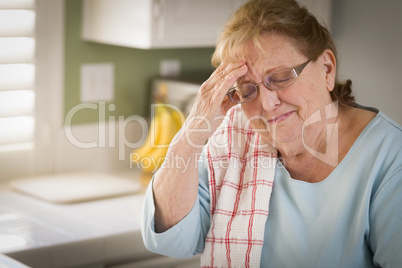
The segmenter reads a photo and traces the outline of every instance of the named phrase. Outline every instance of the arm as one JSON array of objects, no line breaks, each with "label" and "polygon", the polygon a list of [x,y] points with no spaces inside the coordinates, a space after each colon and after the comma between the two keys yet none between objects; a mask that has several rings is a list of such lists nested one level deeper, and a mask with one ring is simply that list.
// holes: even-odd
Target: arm
[{"label": "arm", "polygon": [[155,206],[155,232],[163,232],[172,227],[185,217],[192,209],[197,199],[198,182],[198,171],[196,165],[197,159],[201,152],[202,148],[206,141],[218,127],[226,113],[234,104],[225,96],[227,92],[233,85],[238,78],[246,74],[247,68],[244,61],[235,63],[223,63],[218,67],[207,81],[203,83],[198,93],[193,107],[183,127],[175,137],[170,146],[165,161],[167,164],[162,166],[155,175],[153,181],[153,194]]},{"label": "arm", "polygon": [[374,255],[373,258],[375,264],[381,267],[402,267],[402,205],[402,170],[398,171],[388,180],[382,186],[374,197],[372,202],[370,214],[370,244]]},{"label": "arm", "polygon": [[208,232],[210,225],[210,218],[209,205],[210,201],[208,179],[207,163],[205,161],[205,155],[202,154],[198,168],[199,172],[199,184],[197,200],[188,215],[177,224],[168,230],[162,233],[156,233],[154,227],[154,213],[155,209],[152,188],[152,182],[148,187],[145,199],[143,211],[142,223],[141,227],[144,244],[148,250],[160,254],[177,258],[186,258],[191,257],[198,253],[202,252],[204,248],[205,238]]}]

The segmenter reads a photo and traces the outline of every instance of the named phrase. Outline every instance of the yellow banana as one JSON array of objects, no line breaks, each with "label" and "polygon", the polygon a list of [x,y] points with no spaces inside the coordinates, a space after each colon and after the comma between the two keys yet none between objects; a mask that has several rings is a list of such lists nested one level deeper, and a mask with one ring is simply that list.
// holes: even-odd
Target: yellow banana
[{"label": "yellow banana", "polygon": [[179,126],[172,113],[165,107],[161,106],[160,113],[160,129],[159,133],[156,133],[156,137],[154,149],[147,155],[142,160],[142,167],[143,171],[148,172],[153,172],[157,170],[162,164],[168,150],[170,144],[173,138],[179,129]]},{"label": "yellow banana", "polygon": [[173,111],[171,111],[173,119],[178,127],[180,129],[182,126],[184,122],[185,118],[184,114],[180,111],[182,110],[174,109],[170,109]]},{"label": "yellow banana", "polygon": [[170,144],[173,138],[179,129],[177,124],[176,123],[172,114],[167,108],[163,108],[161,116],[162,124],[162,135],[160,135],[158,143],[161,147],[165,148],[169,147]]},{"label": "yellow banana", "polygon": [[155,135],[159,135],[161,131],[161,121],[160,114],[156,108],[156,111],[154,117],[152,118],[150,126],[146,140],[141,147],[138,148],[133,151],[132,157],[132,161],[134,162],[138,162],[144,157],[150,154],[154,148],[153,144],[154,145],[156,141],[156,139]]}]

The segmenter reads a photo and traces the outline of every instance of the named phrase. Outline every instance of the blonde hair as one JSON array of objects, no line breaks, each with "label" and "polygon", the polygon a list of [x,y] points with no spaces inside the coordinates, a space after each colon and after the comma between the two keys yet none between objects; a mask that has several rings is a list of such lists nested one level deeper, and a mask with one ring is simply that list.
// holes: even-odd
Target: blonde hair
[{"label": "blonde hair", "polygon": [[[225,59],[235,59],[243,56],[246,43],[253,42],[256,47],[263,50],[260,38],[264,33],[273,33],[282,35],[288,37],[299,49],[301,53],[314,62],[326,49],[330,49],[338,62],[337,52],[335,44],[327,28],[319,23],[315,16],[310,13],[306,8],[301,6],[294,0],[250,0],[241,6],[231,17],[224,28],[217,43],[215,51],[212,57],[212,64],[216,67]],[[335,88],[331,93],[332,100],[339,101],[339,105],[355,105],[355,101],[351,89],[351,81],[349,80],[344,83],[339,82],[336,76]]]}]

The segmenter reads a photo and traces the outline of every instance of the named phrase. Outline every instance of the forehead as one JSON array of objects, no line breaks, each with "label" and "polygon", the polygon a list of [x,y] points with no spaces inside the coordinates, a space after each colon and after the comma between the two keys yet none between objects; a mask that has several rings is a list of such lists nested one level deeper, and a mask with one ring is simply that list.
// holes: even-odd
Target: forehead
[{"label": "forehead", "polygon": [[279,34],[268,33],[261,36],[258,41],[260,43],[251,42],[247,43],[243,51],[245,52],[243,56],[250,68],[254,69],[257,73],[262,74],[278,69],[292,67],[297,62],[305,58],[291,39]]}]

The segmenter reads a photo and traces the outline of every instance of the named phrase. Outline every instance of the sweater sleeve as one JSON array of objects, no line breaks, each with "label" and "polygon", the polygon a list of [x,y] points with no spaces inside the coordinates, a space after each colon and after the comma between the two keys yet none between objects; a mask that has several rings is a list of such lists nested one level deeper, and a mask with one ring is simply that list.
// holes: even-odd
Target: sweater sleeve
[{"label": "sweater sleeve", "polygon": [[145,247],[152,252],[175,258],[189,258],[203,251],[206,237],[208,232],[210,223],[209,202],[209,197],[208,174],[204,155],[203,153],[200,159],[198,168],[199,172],[199,185],[197,199],[192,209],[179,223],[162,233],[156,233],[154,227],[154,215],[155,209],[152,186],[153,180],[150,183],[147,190],[143,207],[141,230]]},{"label": "sweater sleeve", "polygon": [[374,255],[373,258],[375,264],[381,267],[402,267],[402,205],[402,168],[384,183],[374,197],[372,203],[370,214],[370,244]]}]

